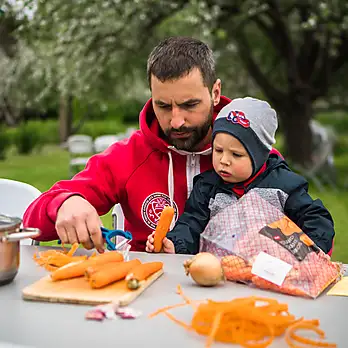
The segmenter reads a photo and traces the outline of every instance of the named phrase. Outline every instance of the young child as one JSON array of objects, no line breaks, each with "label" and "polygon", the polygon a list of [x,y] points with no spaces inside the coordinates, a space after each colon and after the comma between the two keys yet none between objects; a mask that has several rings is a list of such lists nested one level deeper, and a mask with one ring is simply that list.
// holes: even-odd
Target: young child
[{"label": "young child", "polygon": [[[194,178],[194,187],[186,204],[184,213],[178,219],[174,227],[167,235],[163,242],[163,252],[170,253],[197,254],[200,250],[200,238],[216,210],[216,201],[225,206],[237,203],[241,197],[257,192],[257,194],[288,217],[308,235],[316,245],[326,253],[330,251],[335,233],[331,216],[320,200],[313,200],[308,193],[308,183],[304,178],[291,171],[285,161],[276,154],[270,153],[272,146],[275,142],[275,135],[278,125],[276,112],[267,102],[247,97],[236,99],[222,109],[216,119],[213,126],[213,170],[207,171],[198,175]],[[146,248],[147,252],[153,252],[153,233],[148,237]],[[233,220],[246,217],[233,216]]]}]

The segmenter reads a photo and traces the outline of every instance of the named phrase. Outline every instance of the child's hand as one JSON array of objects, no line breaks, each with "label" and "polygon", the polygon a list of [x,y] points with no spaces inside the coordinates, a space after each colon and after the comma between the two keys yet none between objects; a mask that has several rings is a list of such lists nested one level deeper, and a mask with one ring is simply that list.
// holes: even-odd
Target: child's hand
[{"label": "child's hand", "polygon": [[154,232],[153,232],[149,235],[148,236],[146,244],[146,248],[145,250],[150,253],[154,251],[154,244],[153,246],[154,240]]},{"label": "child's hand", "polygon": [[164,253],[175,254],[175,248],[173,242],[169,239],[165,237],[163,240],[163,245],[162,250]]},{"label": "child's hand", "polygon": [[[175,248],[173,242],[167,238],[164,238],[163,240],[163,244],[161,252],[173,254],[175,253]],[[150,253],[154,252],[154,244],[153,246],[154,240],[154,233],[156,232],[152,232],[148,237],[146,244],[146,251]]]}]

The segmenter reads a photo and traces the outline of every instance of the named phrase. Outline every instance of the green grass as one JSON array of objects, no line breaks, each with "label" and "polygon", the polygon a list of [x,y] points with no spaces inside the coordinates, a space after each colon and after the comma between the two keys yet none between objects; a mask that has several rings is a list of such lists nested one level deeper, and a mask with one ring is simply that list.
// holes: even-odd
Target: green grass
[{"label": "green grass", "polygon": [[[53,145],[43,146],[40,152],[33,152],[30,156],[20,155],[12,150],[5,161],[0,162],[0,178],[6,178],[25,182],[34,186],[43,192],[47,190],[56,182],[64,179],[68,179],[69,175],[68,167],[69,155],[67,151]],[[105,227],[110,228],[112,227],[111,211],[109,213],[101,217],[102,220]],[[57,245],[56,241],[52,242],[45,242],[40,244],[47,245]]]},{"label": "green grass", "polygon": [[342,192],[334,193],[330,192],[331,191],[318,193],[312,190],[311,189],[311,194],[313,198],[320,198],[323,202],[332,215],[334,221],[336,234],[334,244],[334,251],[332,257],[335,260],[341,261],[348,264],[348,251],[347,247],[348,243],[348,233],[347,229],[348,221],[348,196],[347,192]]},{"label": "green grass", "polygon": [[[23,155],[19,154],[15,144],[18,139],[21,128],[5,128],[5,133],[9,138],[11,145],[5,161],[0,161],[0,177],[26,182],[36,187],[41,191],[46,191],[56,182],[63,179],[68,179],[69,175],[68,165],[69,155],[67,151],[62,149],[56,145],[59,141],[58,125],[58,121],[50,119],[43,121],[34,120],[27,123],[26,127],[29,127],[31,132],[36,132],[40,138],[40,142],[34,149],[30,155]],[[125,132],[128,127],[138,127],[138,125],[130,123],[126,124],[121,121],[121,117],[100,121],[96,120],[90,120],[84,123],[78,133],[90,135],[93,138],[106,134],[119,134]],[[104,226],[111,228],[111,211],[102,218]]]},{"label": "green grass", "polygon": [[50,145],[42,148],[41,152],[36,152],[28,156],[24,155],[20,155],[13,151],[11,151],[6,160],[0,163],[0,177],[5,178],[12,179],[25,182],[37,187],[40,191],[44,191],[50,188],[56,181],[68,178],[68,164],[69,156],[68,152],[63,150],[57,146]]},{"label": "green grass", "polygon": [[[42,191],[48,190],[57,180],[68,179],[68,162],[69,156],[67,151],[62,149],[55,145],[46,145],[39,151],[34,151],[31,155],[27,156],[17,154],[15,150],[11,150],[5,161],[0,161],[0,177],[12,179],[26,182],[36,187]],[[341,114],[336,117],[324,115],[322,117],[326,124],[330,118],[333,125],[337,127],[339,138],[339,148],[336,152],[335,162],[338,170],[339,180],[341,187],[337,192],[328,189],[327,191],[319,193],[311,188],[310,192],[314,198],[319,197],[330,211],[334,218],[336,234],[333,259],[348,263],[348,233],[347,229],[348,223],[348,192],[343,188],[342,184],[345,180],[348,174],[348,154],[347,147],[342,147],[342,144],[348,144],[348,117],[344,118]],[[111,211],[101,218],[105,227],[111,228],[112,224],[111,219]],[[281,135],[277,144],[280,151],[282,142]]]}]

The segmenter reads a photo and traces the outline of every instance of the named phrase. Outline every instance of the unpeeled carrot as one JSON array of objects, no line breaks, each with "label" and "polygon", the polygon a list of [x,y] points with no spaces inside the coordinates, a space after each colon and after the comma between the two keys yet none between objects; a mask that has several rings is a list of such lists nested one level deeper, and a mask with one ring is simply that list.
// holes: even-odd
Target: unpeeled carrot
[{"label": "unpeeled carrot", "polygon": [[127,274],[135,267],[141,264],[140,259],[135,259],[131,260],[114,264],[112,263],[104,265],[103,269],[101,269],[91,275],[89,280],[92,288],[100,288],[110,284],[117,281],[124,279]]},{"label": "unpeeled carrot", "polygon": [[76,262],[71,263],[59,268],[51,274],[51,279],[54,281],[63,280],[77,277],[84,276],[86,269],[91,266],[105,264],[109,262],[122,262],[124,259],[122,254],[117,251],[111,251],[96,256],[90,257],[88,260]]},{"label": "unpeeled carrot", "polygon": [[166,206],[162,211],[160,217],[160,218],[156,227],[154,235],[154,252],[158,253],[159,252],[161,251],[162,247],[163,240],[166,236],[169,230],[172,221],[174,216],[175,211],[173,207],[169,206]]},{"label": "unpeeled carrot", "polygon": [[247,261],[240,257],[236,255],[230,255],[222,257],[221,262],[221,267],[222,265],[224,275],[227,280],[233,281],[237,281],[246,282],[251,281],[253,274],[251,273],[252,267]]},{"label": "unpeeled carrot", "polygon": [[137,289],[140,285],[140,282],[144,280],[153,274],[157,272],[163,268],[163,262],[147,262],[149,263],[145,263],[141,264],[133,269],[127,274],[126,279],[128,288],[133,290]]}]

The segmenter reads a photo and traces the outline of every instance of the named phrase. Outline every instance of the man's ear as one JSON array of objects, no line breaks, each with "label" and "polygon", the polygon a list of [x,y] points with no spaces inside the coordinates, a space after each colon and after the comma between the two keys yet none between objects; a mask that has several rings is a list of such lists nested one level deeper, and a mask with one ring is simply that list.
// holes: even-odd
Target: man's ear
[{"label": "man's ear", "polygon": [[211,95],[213,102],[214,106],[218,105],[220,101],[221,93],[221,80],[219,79],[217,79],[213,86],[212,91],[212,97]]}]

